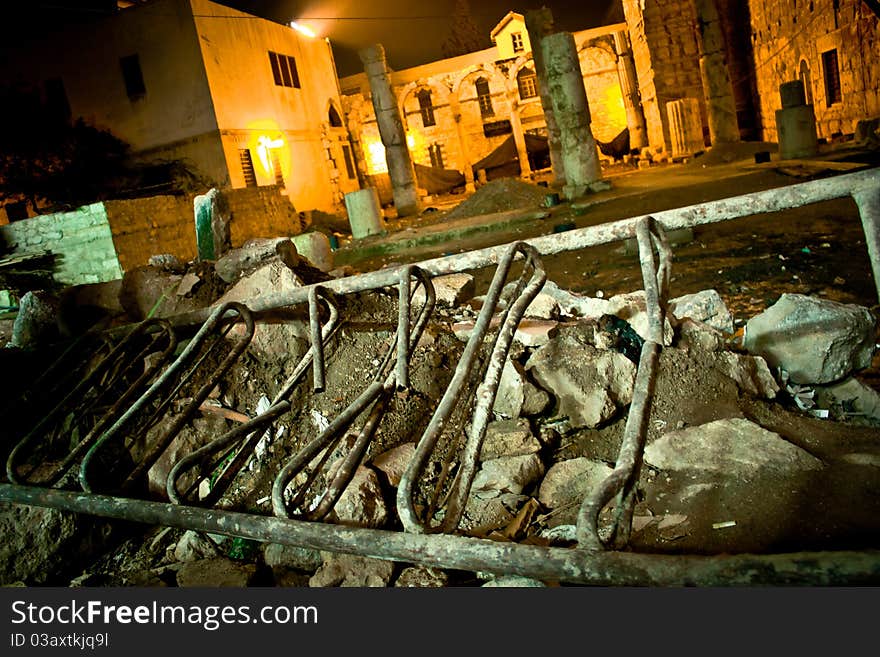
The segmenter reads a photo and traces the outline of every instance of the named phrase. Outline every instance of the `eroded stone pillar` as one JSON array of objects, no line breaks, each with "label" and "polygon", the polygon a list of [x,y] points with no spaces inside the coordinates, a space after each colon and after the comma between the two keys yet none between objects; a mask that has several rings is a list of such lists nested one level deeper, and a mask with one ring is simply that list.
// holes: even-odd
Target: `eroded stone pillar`
[{"label": "eroded stone pillar", "polygon": [[528,157],[528,153],[519,110],[518,94],[517,91],[511,91],[509,95],[511,110],[510,121],[515,145],[521,170],[520,176],[524,178],[531,176],[531,169]]},{"label": "eroded stone pillar", "polygon": [[359,51],[359,56],[363,64],[369,81],[373,105],[382,142],[385,148],[385,155],[392,187],[392,193],[395,207],[399,216],[411,216],[420,212],[421,207],[416,185],[416,178],[413,164],[406,142],[406,137],[402,119],[387,69],[384,49],[380,43]]},{"label": "eroded stone pillar", "polygon": [[697,21],[697,38],[700,50],[700,70],[707,110],[711,144],[732,143],[740,141],[740,136],[736,113],[736,103],[727,65],[723,31],[715,0],[693,0]]},{"label": "eroded stone pillar", "polygon": [[[559,130],[553,110],[548,88],[546,69],[541,48],[533,48],[532,53],[538,88],[544,114],[548,138],[548,145],[553,177],[553,183],[558,186],[563,186],[566,182]],[[553,33],[554,29],[554,21],[551,10],[546,7],[536,10],[530,11],[525,14],[525,23],[531,44],[539,44],[543,37]]]},{"label": "eroded stone pillar", "polygon": [[619,82],[625,109],[631,149],[641,149],[648,146],[646,122],[641,103],[637,80],[637,75],[627,32],[623,31],[613,34],[615,51],[617,55],[617,66]]},{"label": "eroded stone pillar", "polygon": [[560,32],[545,37],[539,41],[547,71],[548,90],[559,129],[563,160],[566,176],[566,184],[563,189],[564,196],[570,200],[582,196],[588,192],[608,188],[607,182],[602,181],[597,146],[590,128],[591,118],[573,34],[567,32]]}]

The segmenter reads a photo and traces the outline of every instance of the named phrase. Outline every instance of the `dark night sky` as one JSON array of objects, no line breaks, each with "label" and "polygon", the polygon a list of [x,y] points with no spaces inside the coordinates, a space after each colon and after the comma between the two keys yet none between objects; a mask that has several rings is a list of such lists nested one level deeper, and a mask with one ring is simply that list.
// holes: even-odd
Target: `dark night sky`
[{"label": "dark night sky", "polygon": [[[331,40],[340,76],[361,72],[362,67],[357,54],[358,49],[380,42],[385,48],[390,67],[400,69],[429,62],[441,58],[441,44],[449,33],[455,0],[435,0],[429,3],[417,0],[219,0],[222,4],[279,22],[287,22],[292,19],[300,20]],[[510,11],[522,13],[545,6],[552,10],[558,29],[573,31],[623,19],[618,0],[470,0],[471,14],[486,35],[486,47],[490,46],[488,35],[493,26]]]},{"label": "dark night sky", "polygon": [[[359,49],[377,43],[384,45],[390,67],[398,70],[440,59],[442,43],[450,33],[455,0],[275,0],[213,0],[224,5],[283,24],[297,18],[323,36],[330,38],[340,76],[361,72],[362,66],[357,54]],[[485,47],[490,47],[489,32],[510,10],[522,13],[545,6],[551,9],[559,30],[574,31],[624,20],[619,0],[469,0],[472,16],[486,37]],[[0,48],[14,48],[16,42],[48,27],[64,29],[74,23],[99,18],[115,10],[115,0],[30,0],[22,3],[0,2],[0,19],[7,28]]]}]

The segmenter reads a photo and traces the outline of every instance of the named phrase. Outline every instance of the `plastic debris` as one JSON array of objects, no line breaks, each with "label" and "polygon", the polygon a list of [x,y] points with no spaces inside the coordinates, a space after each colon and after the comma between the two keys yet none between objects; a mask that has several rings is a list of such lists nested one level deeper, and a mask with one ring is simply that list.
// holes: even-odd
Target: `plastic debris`
[{"label": "plastic debris", "polygon": [[737,522],[733,520],[728,520],[730,521],[726,521],[715,523],[713,523],[712,528],[715,529],[729,528],[730,527],[736,526]]}]

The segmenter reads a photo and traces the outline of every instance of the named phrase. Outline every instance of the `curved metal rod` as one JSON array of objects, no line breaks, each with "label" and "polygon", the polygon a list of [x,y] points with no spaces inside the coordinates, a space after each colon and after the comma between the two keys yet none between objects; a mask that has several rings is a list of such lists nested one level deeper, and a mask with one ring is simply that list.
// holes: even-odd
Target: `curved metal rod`
[{"label": "curved metal rod", "polygon": [[[244,335],[235,343],[223,361],[194,396],[191,402],[152,446],[147,454],[123,483],[123,490],[128,489],[146,473],[214,388],[219,380],[247,347],[254,333],[254,321],[251,313],[245,305],[237,302],[229,302],[216,308],[180,355],[135,403],[105,431],[84,456],[79,469],[79,482],[84,492],[93,492],[88,477],[90,462],[107,442],[119,434],[132,419],[141,415],[159,394],[177,381],[172,391],[160,401],[145,425],[144,431],[158,420],[159,414],[168,406],[175,395],[193,376],[214,348],[220,344],[235,322],[235,314],[246,323]],[[208,349],[202,349],[205,342],[213,335],[215,339]],[[200,358],[190,367],[191,362],[200,354]],[[214,335],[219,329],[224,329],[222,334]]]},{"label": "curved metal rod", "polygon": [[[397,510],[405,530],[412,533],[425,533],[435,531],[452,532],[460,521],[476,469],[477,460],[497,390],[498,384],[514,333],[526,309],[543,286],[546,276],[537,250],[522,241],[513,244],[500,260],[474,328],[444,395],[417,445],[415,453],[399,483],[397,494]],[[462,463],[444,519],[439,527],[429,527],[430,518],[423,522],[416,513],[414,502],[415,486],[449,419],[458,404],[462,402],[461,393],[470,376],[476,360],[477,353],[489,328],[516,254],[524,255],[525,267],[513,290],[516,299],[513,304],[506,304],[501,328],[496,336],[485,377],[476,394],[477,402],[469,436],[463,450]]]},{"label": "curved metal rod", "polygon": [[[187,472],[198,466],[203,471],[213,455],[229,453],[230,449],[236,449],[236,453],[213,484],[209,493],[200,503],[210,507],[216,503],[245,464],[259,441],[275,420],[291,410],[293,404],[289,398],[311,364],[313,368],[313,383],[315,392],[319,392],[324,383],[323,359],[323,348],[340,325],[338,305],[335,297],[327,288],[316,287],[311,289],[309,308],[311,329],[317,323],[320,328],[320,338],[316,341],[312,330],[312,344],[273,399],[269,408],[249,421],[233,429],[181,459],[172,468],[166,481],[166,491],[169,499],[176,504],[184,503],[183,496],[178,487],[178,480]],[[329,311],[329,319],[320,327],[318,311],[318,298],[324,301]],[[233,447],[242,440],[240,447]],[[320,375],[315,371],[321,369]]]},{"label": "curved metal rod", "polygon": [[[273,483],[272,494],[273,512],[280,517],[290,517],[285,496],[289,483],[308,467],[319,454],[324,453],[288,505],[293,508],[301,505],[309,489],[350,426],[370,406],[370,411],[365,423],[314,508],[303,515],[310,520],[320,520],[330,512],[349,483],[386,411],[393,392],[398,386],[398,375],[404,362],[408,368],[409,358],[421,335],[433,310],[436,299],[434,287],[429,276],[417,266],[407,266],[401,272],[399,284],[406,290],[398,295],[406,302],[399,304],[397,336],[385,354],[371,383],[353,402],[336,417],[324,431],[296,454],[280,471]],[[410,321],[412,295],[409,291],[411,277],[417,280],[416,292],[420,284],[425,290],[425,299],[414,324]],[[391,358],[397,352],[397,357],[394,370],[390,369]],[[405,357],[401,356],[400,344],[405,343]]]},{"label": "curved metal rod", "polygon": [[[82,403],[89,392],[98,389],[98,394],[88,406],[93,407],[105,395],[111,392],[112,381],[106,381],[99,385],[98,379],[116,365],[117,375],[121,372],[120,364],[136,362],[152,349],[163,338],[168,339],[168,344],[155,363],[127,388],[122,397],[102,418],[94,428],[77,444],[60,465],[41,482],[31,482],[43,485],[52,485],[92,441],[95,432],[101,430],[118,412],[124,400],[130,400],[167,360],[176,346],[176,339],[170,324],[166,320],[150,319],[135,325],[129,333],[75,386],[13,447],[6,461],[6,471],[8,480],[13,483],[22,483],[17,473],[19,456],[37,438],[44,435],[46,430],[64,414],[70,412],[73,403]],[[149,344],[134,355],[127,353],[135,340],[146,334],[156,326],[160,332]],[[84,409],[77,408],[81,415]]]},{"label": "curved metal rod", "polygon": [[[634,386],[633,398],[626,421],[623,440],[614,470],[594,491],[585,498],[578,512],[576,534],[579,544],[591,550],[602,550],[614,543],[625,545],[629,540],[636,487],[641,467],[658,364],[663,342],[663,333],[671,260],[671,251],[661,226],[650,216],[637,224],[637,236],[649,318],[649,338],[643,343]],[[613,525],[607,542],[600,535],[598,524],[599,514],[616,494],[618,496]],[[654,250],[655,245],[659,256],[659,264],[655,269]]]}]

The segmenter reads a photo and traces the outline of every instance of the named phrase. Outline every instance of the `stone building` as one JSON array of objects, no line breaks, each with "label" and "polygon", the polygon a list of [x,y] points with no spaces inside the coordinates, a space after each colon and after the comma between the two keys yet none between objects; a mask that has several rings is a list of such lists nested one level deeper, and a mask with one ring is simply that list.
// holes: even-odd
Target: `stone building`
[{"label": "stone building", "polygon": [[65,106],[68,115],[109,131],[132,146],[134,153],[150,160],[185,159],[218,187],[280,185],[298,210],[333,210],[340,207],[343,195],[358,188],[342,107],[332,52],[328,40],[308,38],[285,26],[205,0],[155,0],[58,32],[39,35],[0,64],[0,82],[36,85],[44,90],[47,101]]},{"label": "stone building", "polygon": [[[534,167],[548,167],[550,162],[531,151],[528,136],[546,136],[546,124],[539,94],[530,40],[523,15],[510,11],[492,31],[494,47],[469,54],[389,73],[404,125],[407,142],[415,164],[456,170],[463,173],[469,186],[474,182],[473,166],[508,140],[513,140],[520,175],[529,175]],[[599,142],[609,142],[627,128],[627,116],[622,89],[614,36],[618,34],[618,42],[628,43],[625,37],[626,25],[620,23],[574,33],[585,87],[591,110],[593,135]],[[365,73],[340,79],[345,111],[360,166],[371,184],[382,184],[377,179],[388,170],[370,95],[370,86]]]}]

